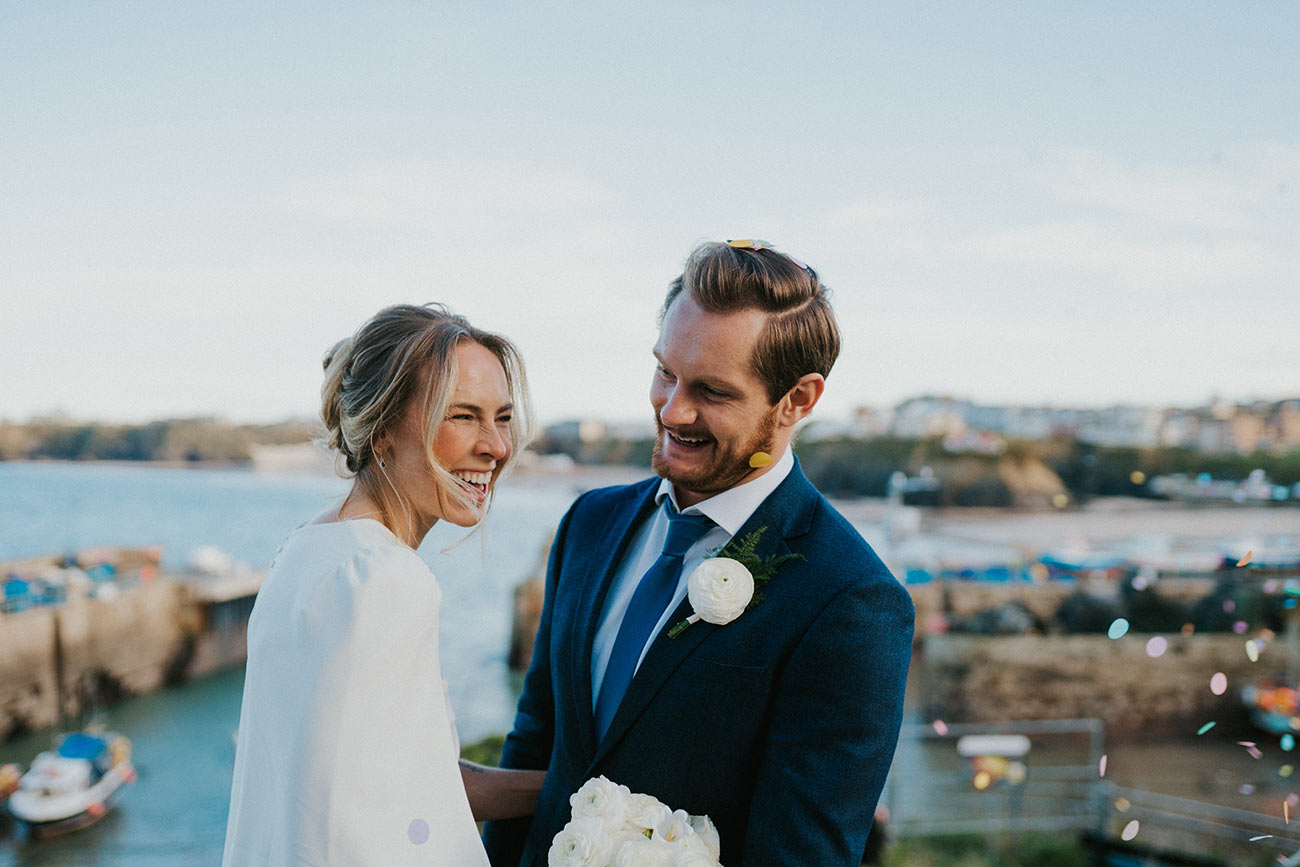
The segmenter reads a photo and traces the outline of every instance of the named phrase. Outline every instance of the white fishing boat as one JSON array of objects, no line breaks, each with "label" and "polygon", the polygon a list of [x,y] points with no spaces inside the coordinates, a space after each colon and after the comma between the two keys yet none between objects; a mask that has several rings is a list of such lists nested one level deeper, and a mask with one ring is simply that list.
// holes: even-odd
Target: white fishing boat
[{"label": "white fishing boat", "polygon": [[39,753],[9,799],[9,811],[37,837],[83,827],[95,823],[107,813],[124,791],[124,787],[136,780],[137,774],[131,762],[131,746],[128,739],[118,734],[90,730],[60,735],[54,750]]}]

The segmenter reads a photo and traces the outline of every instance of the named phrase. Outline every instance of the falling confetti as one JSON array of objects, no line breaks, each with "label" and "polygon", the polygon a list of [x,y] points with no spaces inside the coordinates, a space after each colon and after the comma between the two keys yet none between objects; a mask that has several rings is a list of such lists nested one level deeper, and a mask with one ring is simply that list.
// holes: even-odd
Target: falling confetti
[{"label": "falling confetti", "polygon": [[1138,833],[1140,825],[1139,820],[1131,820],[1124,828],[1121,834],[1121,839],[1126,842],[1135,838]]},{"label": "falling confetti", "polygon": [[1216,724],[1216,722],[1212,721],[1206,723],[1199,728],[1197,732],[1198,736],[1204,734],[1213,728]]},{"label": "falling confetti", "polygon": [[1104,777],[1106,773],[1108,757],[1105,753],[1100,757],[1099,768],[1099,777]]},{"label": "falling confetti", "polygon": [[425,820],[417,818],[411,821],[408,827],[408,838],[410,842],[416,845],[421,845],[428,841],[430,831],[429,826]]},{"label": "falling confetti", "polygon": [[1153,658],[1157,658],[1163,655],[1166,651],[1168,647],[1168,640],[1162,636],[1154,636],[1148,640],[1146,647],[1146,652],[1149,657]]},{"label": "falling confetti", "polygon": [[932,725],[935,732],[941,736],[946,736],[948,733],[948,726],[942,719],[936,719]]},{"label": "falling confetti", "polygon": [[1108,637],[1114,641],[1124,636],[1129,631],[1129,622],[1124,618],[1117,618],[1111,624],[1108,630]]},{"label": "falling confetti", "polygon": [[1294,766],[1290,764],[1285,764],[1280,767],[1278,772],[1280,777],[1284,778],[1288,778],[1294,773]]},{"label": "falling confetti", "polygon": [[1221,696],[1226,692],[1228,683],[1226,675],[1222,672],[1217,672],[1212,677],[1210,681],[1210,689],[1213,694],[1217,696]]},{"label": "falling confetti", "polygon": [[1249,564],[1253,556],[1253,550],[1248,550],[1246,554],[1236,563],[1236,567],[1244,567]]},{"label": "falling confetti", "polygon": [[1245,747],[1250,755],[1257,760],[1262,757],[1262,753],[1254,742],[1248,741],[1237,741],[1238,745]]},{"label": "falling confetti", "polygon": [[1236,621],[1233,625],[1233,631],[1239,635],[1245,634],[1248,630],[1248,623],[1245,621]]},{"label": "falling confetti", "polygon": [[980,771],[975,776],[973,780],[973,784],[976,789],[982,791],[990,785],[992,781],[991,775],[986,771]]},{"label": "falling confetti", "polygon": [[1235,610],[1236,604],[1234,600],[1230,599],[1223,600],[1222,606],[1225,613],[1233,613]]},{"label": "falling confetti", "polygon": [[1295,739],[1293,735],[1288,733],[1282,735],[1280,741],[1280,745],[1283,750],[1288,752],[1294,749],[1295,745]]},{"label": "falling confetti", "polygon": [[1255,790],[1255,786],[1248,784],[1242,784],[1239,788],[1239,793],[1243,795],[1249,795],[1253,794]]},{"label": "falling confetti", "polygon": [[771,455],[765,452],[759,451],[750,456],[748,465],[752,468],[760,468],[772,464],[773,460]]},{"label": "falling confetti", "polygon": [[1246,655],[1252,663],[1258,662],[1259,656],[1259,648],[1255,640],[1253,639],[1246,642]]},{"label": "falling confetti", "polygon": [[1286,801],[1283,802],[1284,817],[1285,823],[1289,825],[1289,803]]},{"label": "falling confetti", "polygon": [[1132,805],[1130,801],[1123,797],[1119,797],[1114,800],[1114,805],[1117,811],[1123,813],[1128,811]]},{"label": "falling confetti", "polygon": [[1273,835],[1264,834],[1249,838],[1249,842],[1256,842],[1267,839],[1272,839]]}]

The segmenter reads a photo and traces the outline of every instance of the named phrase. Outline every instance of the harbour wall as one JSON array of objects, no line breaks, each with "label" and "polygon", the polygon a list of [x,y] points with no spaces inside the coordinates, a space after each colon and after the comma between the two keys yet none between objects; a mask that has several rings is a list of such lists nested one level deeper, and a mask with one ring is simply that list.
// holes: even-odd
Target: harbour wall
[{"label": "harbour wall", "polygon": [[[1287,664],[1285,641],[1266,645],[1252,664],[1246,652],[1247,636],[1216,634],[1163,634],[1168,647],[1158,658],[1147,655],[1148,635],[1130,633],[1117,640],[1095,635],[1052,635],[985,636],[952,634],[926,636],[921,644],[914,687],[926,720],[989,723],[1002,721],[1093,717],[1105,721],[1107,732],[1125,736],[1192,733],[1206,722],[1242,722],[1245,715],[1239,696],[1242,687],[1254,679],[1285,674]],[[1220,671],[1227,676],[1227,691],[1215,696],[1210,687],[1211,677]]]},{"label": "harbour wall", "polygon": [[73,717],[126,696],[147,693],[162,686],[243,663],[246,656],[246,624],[255,589],[215,597],[204,585],[161,577],[121,590],[109,600],[78,596],[58,605],[0,614],[0,741],[21,732],[56,726],[66,717]]}]

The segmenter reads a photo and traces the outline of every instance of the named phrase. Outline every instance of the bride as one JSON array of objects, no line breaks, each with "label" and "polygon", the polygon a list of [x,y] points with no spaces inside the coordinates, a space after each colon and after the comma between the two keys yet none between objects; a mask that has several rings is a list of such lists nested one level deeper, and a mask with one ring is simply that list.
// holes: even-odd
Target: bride
[{"label": "bride", "polygon": [[439,519],[469,528],[484,519],[496,481],[525,443],[528,432],[526,383],[519,355],[509,340],[477,329],[437,304],[383,309],[326,356],[321,410],[330,445],[355,481],[343,503],[289,534],[266,575],[249,622],[247,665],[223,865],[488,865],[474,820],[520,817],[532,812],[545,772],[493,769],[458,761],[458,740],[438,657],[439,585],[415,549]]}]

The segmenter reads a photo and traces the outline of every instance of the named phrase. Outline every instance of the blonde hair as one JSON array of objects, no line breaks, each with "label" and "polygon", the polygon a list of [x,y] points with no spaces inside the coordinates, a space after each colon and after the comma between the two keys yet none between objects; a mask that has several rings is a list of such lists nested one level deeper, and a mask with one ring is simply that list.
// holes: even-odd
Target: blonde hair
[{"label": "blonde hair", "polygon": [[378,312],[352,336],[338,342],[324,355],[321,415],[326,431],[325,444],[337,453],[336,468],[341,476],[354,478],[356,486],[378,506],[384,523],[392,529],[399,518],[409,527],[412,521],[409,506],[375,454],[375,444],[391,427],[400,423],[413,400],[423,401],[424,443],[428,464],[442,492],[472,505],[453,473],[438,464],[434,456],[434,440],[449,408],[458,375],[457,346],[467,342],[477,343],[492,352],[503,366],[513,406],[509,429],[512,447],[506,460],[497,466],[494,481],[513,466],[533,436],[533,422],[523,361],[514,345],[502,336],[475,328],[440,304],[423,305],[393,305]]}]

